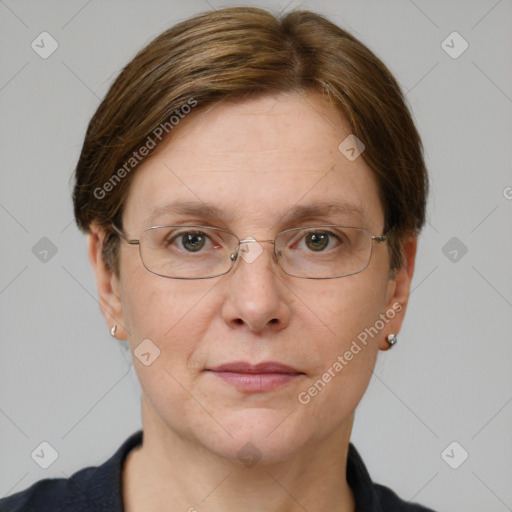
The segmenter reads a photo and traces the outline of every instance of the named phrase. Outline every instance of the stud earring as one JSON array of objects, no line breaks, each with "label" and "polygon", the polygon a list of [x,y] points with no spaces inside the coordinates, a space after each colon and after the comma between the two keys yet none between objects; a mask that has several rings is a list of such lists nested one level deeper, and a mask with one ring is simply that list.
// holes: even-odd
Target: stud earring
[{"label": "stud earring", "polygon": [[391,348],[393,346],[397,343],[397,336],[394,334],[390,334],[387,336],[387,340]]},{"label": "stud earring", "polygon": [[117,329],[117,325],[115,323],[110,330],[110,333],[112,337],[115,337],[116,329]]}]

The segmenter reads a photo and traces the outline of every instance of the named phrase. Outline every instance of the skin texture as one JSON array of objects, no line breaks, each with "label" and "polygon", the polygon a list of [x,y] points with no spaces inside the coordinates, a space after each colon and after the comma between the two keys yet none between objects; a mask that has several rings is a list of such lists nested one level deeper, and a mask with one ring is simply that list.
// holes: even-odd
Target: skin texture
[{"label": "skin texture", "polygon": [[[90,260],[96,275],[101,307],[109,327],[117,325],[116,337],[130,343],[132,351],[147,337],[162,351],[149,367],[133,359],[142,390],[143,447],[131,452],[124,466],[123,494],[126,510],[247,510],[286,511],[355,510],[353,496],[345,480],[346,459],[355,410],[368,385],[379,349],[388,350],[387,334],[400,332],[414,268],[416,236],[406,239],[404,264],[390,280],[388,244],[374,244],[370,266],[357,275],[331,280],[305,280],[285,275],[273,259],[271,244],[260,244],[264,252],[251,263],[242,260],[225,276],[203,280],[164,279],[145,270],[136,247],[121,243],[119,279],[104,266],[101,257],[102,231],[93,225],[88,239]],[[153,225],[184,221],[227,228],[241,238],[272,239],[279,231],[299,225],[283,221],[284,214],[296,206],[315,202],[344,201],[359,207],[364,214],[309,218],[300,222],[302,226],[337,223],[367,228],[374,236],[382,233],[384,216],[373,174],[361,156],[351,163],[337,148],[350,133],[349,126],[318,92],[283,94],[236,102],[223,102],[187,117],[175,130],[171,141],[159,147],[134,175],[123,218],[123,229],[129,238],[138,238],[142,230]],[[205,369],[231,361],[276,361],[298,369],[305,374],[271,391],[252,393],[241,392]],[[396,303],[402,304],[400,312],[305,406],[298,401],[298,394],[310,388],[349,348],[356,337]],[[161,215],[151,217],[152,210],[177,199],[209,203],[223,211],[220,217]],[[262,458],[251,468],[241,463],[236,454],[250,442]]]}]

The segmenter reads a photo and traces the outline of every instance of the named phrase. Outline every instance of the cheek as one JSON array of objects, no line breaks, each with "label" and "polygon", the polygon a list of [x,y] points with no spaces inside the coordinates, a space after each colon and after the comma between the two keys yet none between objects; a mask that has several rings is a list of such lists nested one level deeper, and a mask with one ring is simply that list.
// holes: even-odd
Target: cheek
[{"label": "cheek", "polygon": [[[299,402],[312,409],[314,414],[322,417],[336,411],[343,417],[357,405],[365,391],[370,380],[378,352],[378,347],[382,332],[375,332],[375,328],[386,302],[386,288],[383,280],[369,279],[369,275],[360,275],[346,278],[318,294],[314,310],[323,325],[323,335],[312,336],[310,342],[314,343],[317,362],[314,374],[303,389]],[[326,416],[325,421],[331,423],[334,418],[330,420]]]},{"label": "cheek", "polygon": [[120,264],[122,285],[120,291],[122,301],[123,317],[130,334],[132,344],[141,339],[148,338],[162,342],[166,334],[171,332],[173,325],[178,325],[181,318],[183,318],[191,308],[190,302],[193,298],[193,282],[190,282],[164,278],[151,273],[144,267],[137,251],[121,252]]},{"label": "cheek", "polygon": [[[194,370],[198,363],[194,359],[194,355],[204,338],[218,308],[213,302],[212,288],[215,286],[215,282],[177,280],[164,278],[150,273],[137,262],[127,261],[125,267],[124,279],[121,294],[124,319],[128,330],[132,353],[137,356],[137,348],[145,340],[151,340],[155,347],[155,352],[160,351],[157,359],[150,367],[153,374],[160,367],[166,368],[177,376],[186,377],[186,373]],[[134,359],[135,365],[141,379],[146,379],[143,365]]]},{"label": "cheek", "polygon": [[367,275],[363,273],[338,280],[334,280],[320,292],[316,294],[315,300],[311,301],[311,293],[303,295],[309,297],[306,302],[320,321],[325,327],[326,337],[319,336],[314,339],[319,350],[326,349],[330,351],[335,350],[342,350],[363,331],[374,324],[385,307],[387,295],[386,280],[376,275],[373,279],[369,271]]},{"label": "cheek", "polygon": [[[159,410],[180,410],[190,398],[182,386],[189,390],[193,383],[191,379],[199,365],[194,356],[210,322],[208,300],[200,300],[205,291],[203,285],[202,294],[197,290],[197,286],[190,282],[164,279],[146,272],[147,276],[138,281],[135,275],[129,285],[124,288],[123,311],[129,325],[130,333],[129,339],[136,373],[143,392]],[[144,363],[144,353],[150,353],[146,360],[149,364]]]}]

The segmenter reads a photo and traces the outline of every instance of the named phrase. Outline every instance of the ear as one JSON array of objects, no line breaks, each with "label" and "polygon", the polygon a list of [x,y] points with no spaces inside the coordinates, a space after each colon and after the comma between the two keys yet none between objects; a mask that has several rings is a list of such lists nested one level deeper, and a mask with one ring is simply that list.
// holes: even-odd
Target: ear
[{"label": "ear", "polygon": [[388,334],[398,334],[402,325],[408,302],[410,292],[410,288],[414,272],[417,247],[417,234],[407,236],[403,244],[403,259],[402,266],[394,272],[393,278],[389,280],[386,310],[386,317],[390,318],[383,332],[384,335],[379,344],[379,349],[384,351],[390,348],[387,338]]},{"label": "ear", "polygon": [[128,336],[123,316],[122,305],[119,292],[119,280],[115,273],[106,266],[102,254],[103,245],[107,234],[104,229],[96,224],[91,224],[88,236],[88,251],[89,259],[95,275],[98,292],[100,309],[106,321],[109,331],[115,324],[115,338],[122,340],[126,340]]}]

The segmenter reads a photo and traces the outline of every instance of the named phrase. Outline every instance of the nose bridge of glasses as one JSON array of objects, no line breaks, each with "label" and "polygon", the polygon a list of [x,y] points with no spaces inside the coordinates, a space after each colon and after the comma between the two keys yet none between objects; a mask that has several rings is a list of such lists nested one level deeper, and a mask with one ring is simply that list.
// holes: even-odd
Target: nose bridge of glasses
[{"label": "nose bridge of glasses", "polygon": [[[248,244],[254,243],[258,246],[262,243],[269,243],[275,246],[275,241],[273,240],[258,240],[252,237],[248,237],[239,241],[238,247],[238,251],[237,252],[241,253],[245,253],[246,251],[250,251],[250,249],[243,247],[247,247]],[[254,251],[254,254],[260,255],[258,254],[263,251],[263,247],[261,247],[261,248]]]},{"label": "nose bridge of glasses", "polygon": [[269,243],[273,244],[276,242],[273,240],[259,240],[255,239],[252,237],[248,237],[239,241],[239,244],[246,243],[256,242],[257,243]]},{"label": "nose bridge of glasses", "polygon": [[[270,239],[260,240],[256,239],[253,237],[247,237],[238,241],[238,246],[235,252],[231,253],[230,256],[231,261],[234,262],[241,256],[246,262],[251,263],[263,252],[263,247],[260,246],[260,244],[265,243],[269,243],[275,246],[275,241]],[[249,249],[251,243],[255,243],[258,248]]]}]

